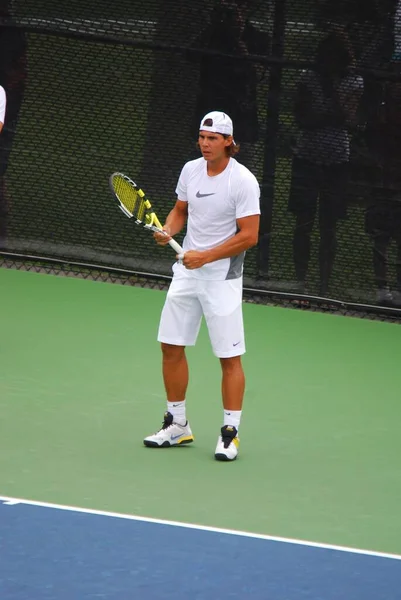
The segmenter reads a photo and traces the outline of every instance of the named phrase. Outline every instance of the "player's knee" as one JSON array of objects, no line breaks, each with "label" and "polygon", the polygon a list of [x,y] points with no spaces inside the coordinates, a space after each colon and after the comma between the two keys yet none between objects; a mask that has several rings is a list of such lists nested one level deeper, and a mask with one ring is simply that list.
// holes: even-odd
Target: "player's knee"
[{"label": "player's knee", "polygon": [[170,344],[165,343],[161,343],[161,347],[164,361],[173,362],[178,362],[184,357],[185,353],[185,346],[178,346]]},{"label": "player's knee", "polygon": [[224,372],[232,372],[238,369],[242,369],[241,356],[236,356],[234,357],[224,358],[220,358],[221,367]]}]

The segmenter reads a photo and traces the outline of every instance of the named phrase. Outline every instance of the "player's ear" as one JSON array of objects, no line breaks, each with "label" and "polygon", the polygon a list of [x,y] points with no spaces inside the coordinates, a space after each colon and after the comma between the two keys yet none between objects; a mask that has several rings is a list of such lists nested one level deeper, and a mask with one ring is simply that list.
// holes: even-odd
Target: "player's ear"
[{"label": "player's ear", "polygon": [[232,145],[233,141],[233,136],[229,135],[225,137],[225,146],[228,147]]}]

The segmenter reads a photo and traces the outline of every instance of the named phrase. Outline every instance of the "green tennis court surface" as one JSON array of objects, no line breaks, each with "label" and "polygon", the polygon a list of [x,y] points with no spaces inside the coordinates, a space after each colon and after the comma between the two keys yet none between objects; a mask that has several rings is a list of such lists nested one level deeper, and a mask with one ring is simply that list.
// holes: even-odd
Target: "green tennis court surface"
[{"label": "green tennis court surface", "polygon": [[188,395],[189,415],[196,442],[190,447],[153,451],[142,446],[142,438],[158,428],[165,406],[156,331],[165,293],[90,281],[0,269],[1,322],[0,383],[1,434],[0,439],[0,495],[234,529],[401,554],[401,483],[400,470],[401,370],[399,365],[401,328],[393,324],[253,305],[244,305],[248,352],[244,361],[248,379],[239,460],[232,464],[221,464],[212,459],[221,420],[219,364],[211,352],[205,328],[195,349],[188,350],[191,378]]}]

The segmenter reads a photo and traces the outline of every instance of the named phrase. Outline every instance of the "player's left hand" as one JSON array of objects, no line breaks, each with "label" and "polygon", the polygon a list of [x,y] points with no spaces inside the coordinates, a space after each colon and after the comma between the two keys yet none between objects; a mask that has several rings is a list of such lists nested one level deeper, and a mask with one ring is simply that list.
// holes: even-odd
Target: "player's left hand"
[{"label": "player's left hand", "polygon": [[182,262],[187,269],[195,269],[199,268],[203,266],[208,262],[207,257],[207,253],[205,252],[193,250],[190,250],[185,252]]}]

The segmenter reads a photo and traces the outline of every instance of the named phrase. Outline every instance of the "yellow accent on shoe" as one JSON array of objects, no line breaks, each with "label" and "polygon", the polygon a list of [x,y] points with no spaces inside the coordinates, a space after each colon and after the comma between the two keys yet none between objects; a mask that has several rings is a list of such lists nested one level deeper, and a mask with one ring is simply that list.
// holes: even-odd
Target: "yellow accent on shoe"
[{"label": "yellow accent on shoe", "polygon": [[194,441],[194,436],[188,436],[180,438],[178,442],[177,441],[177,445],[184,443],[188,443]]}]

